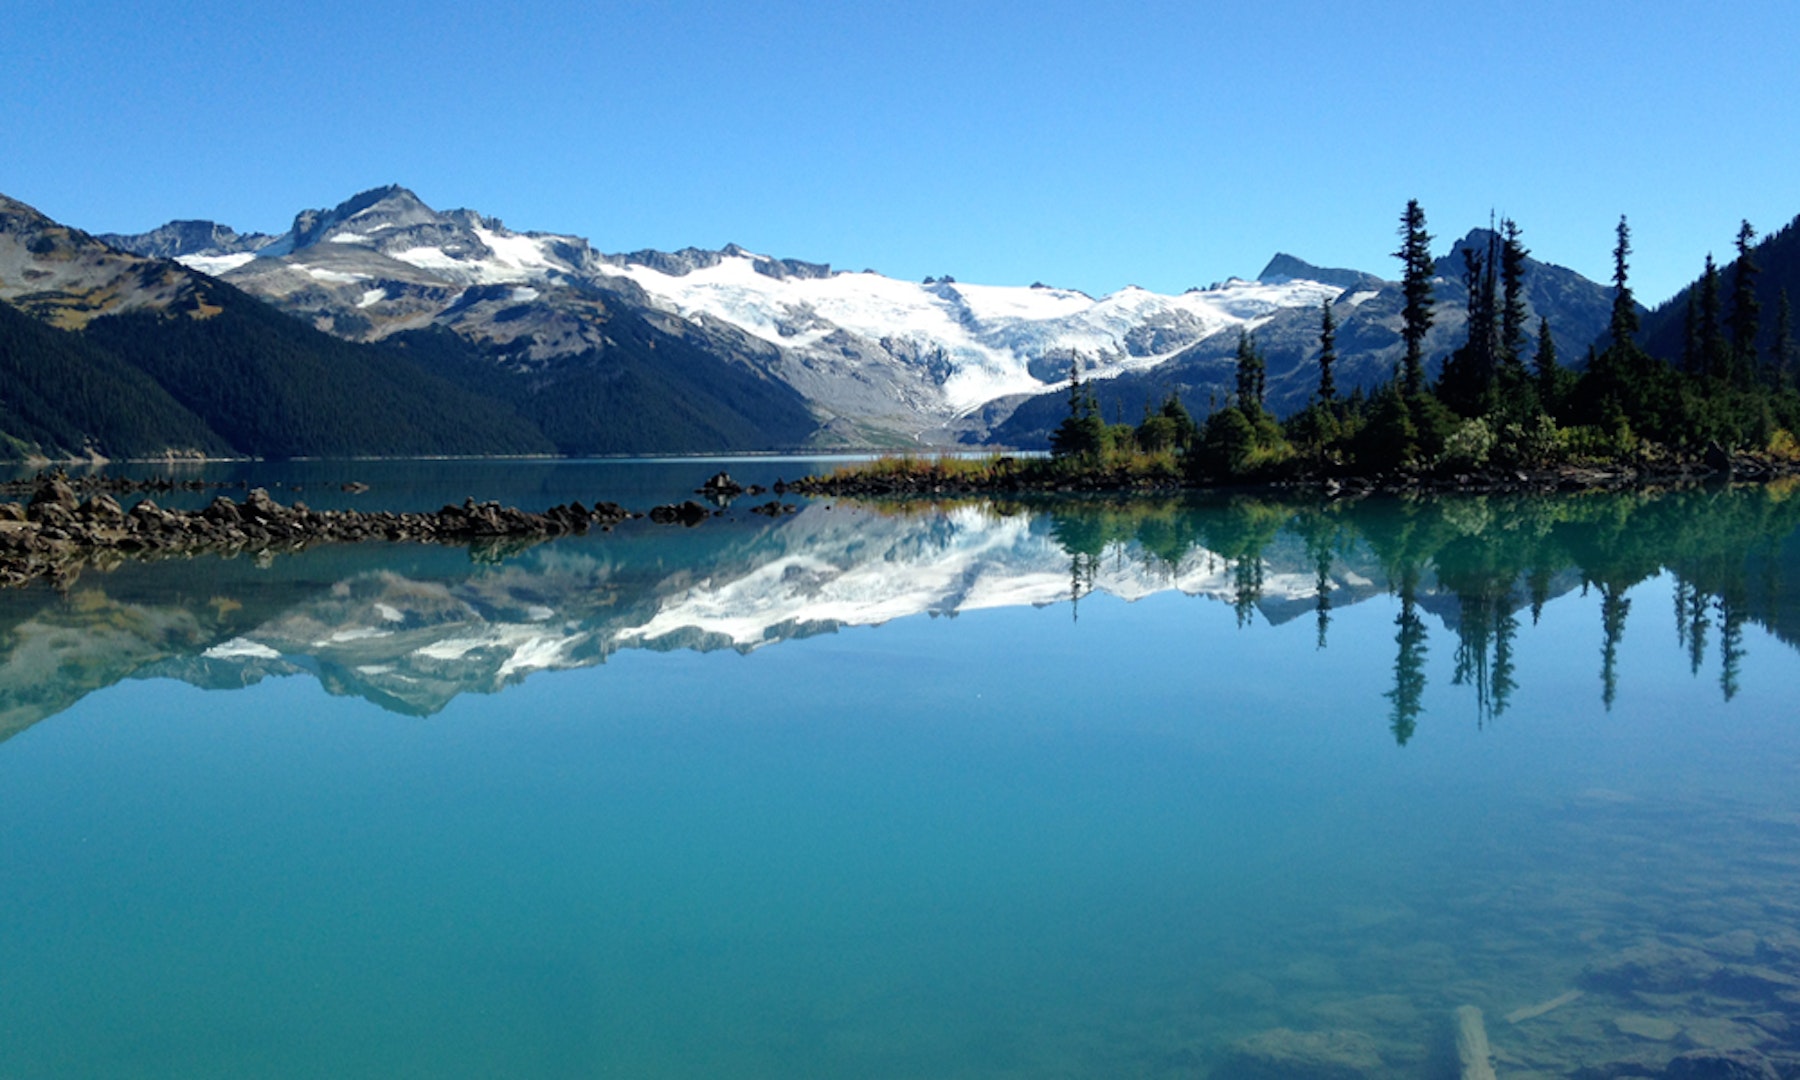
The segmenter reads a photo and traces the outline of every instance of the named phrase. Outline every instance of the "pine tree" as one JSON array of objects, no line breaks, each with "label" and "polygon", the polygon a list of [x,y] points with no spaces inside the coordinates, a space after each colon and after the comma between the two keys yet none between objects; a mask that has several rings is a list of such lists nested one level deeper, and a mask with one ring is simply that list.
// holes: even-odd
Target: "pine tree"
[{"label": "pine tree", "polygon": [[1558,366],[1555,343],[1546,317],[1540,317],[1536,354],[1534,360],[1535,372],[1539,396],[1546,412],[1554,412],[1557,407],[1561,377]]},{"label": "pine tree", "polygon": [[1691,375],[1702,374],[1702,347],[1694,289],[1689,289],[1686,296],[1683,326],[1683,348],[1681,362],[1682,370]]},{"label": "pine tree", "polygon": [[1700,286],[1700,321],[1699,332],[1701,367],[1707,376],[1717,379],[1726,378],[1729,366],[1728,344],[1722,332],[1720,282],[1716,264],[1710,252],[1706,259]]},{"label": "pine tree", "polygon": [[1613,254],[1615,267],[1613,279],[1615,294],[1609,330],[1614,346],[1623,347],[1633,343],[1639,328],[1639,318],[1634,300],[1628,284],[1629,257],[1631,253],[1629,228],[1626,217],[1622,214],[1616,229],[1617,242]]},{"label": "pine tree", "polygon": [[1784,287],[1779,294],[1770,366],[1772,384],[1778,391],[1791,385],[1794,344],[1792,335],[1791,312],[1787,291]]},{"label": "pine tree", "polygon": [[1734,271],[1732,309],[1729,321],[1731,341],[1731,366],[1733,381],[1740,386],[1748,386],[1758,374],[1756,340],[1758,335],[1760,306],[1755,294],[1755,282],[1761,268],[1755,262],[1751,245],[1757,233],[1746,219],[1742,224],[1736,240],[1738,255]]},{"label": "pine tree", "polygon": [[1429,246],[1432,237],[1426,230],[1425,215],[1416,198],[1408,201],[1400,226],[1401,248],[1393,254],[1403,262],[1402,284],[1404,297],[1402,337],[1406,345],[1400,374],[1403,392],[1411,398],[1424,392],[1424,342],[1432,323],[1432,280],[1433,266]]},{"label": "pine tree", "polygon": [[1246,417],[1254,421],[1262,414],[1266,385],[1266,362],[1256,345],[1253,338],[1247,331],[1240,329],[1236,360],[1237,405]]},{"label": "pine tree", "polygon": [[1446,405],[1466,416],[1475,417],[1489,413],[1493,409],[1497,338],[1495,276],[1496,237],[1490,231],[1488,249],[1485,256],[1472,247],[1462,249],[1467,300],[1467,340],[1446,361],[1436,387],[1436,394]]},{"label": "pine tree", "polygon": [[1337,358],[1335,349],[1336,327],[1331,301],[1328,297],[1322,304],[1319,364],[1320,373],[1318,393],[1320,400],[1328,404],[1336,398],[1333,370]]},{"label": "pine tree", "polygon": [[1522,374],[1524,350],[1527,333],[1526,327],[1527,311],[1523,296],[1525,264],[1529,252],[1520,241],[1521,231],[1516,222],[1509,218],[1502,221],[1501,230],[1503,240],[1500,269],[1502,290],[1500,337],[1500,359],[1502,366],[1516,376]]},{"label": "pine tree", "polygon": [[1098,414],[1097,403],[1090,386],[1081,381],[1079,359],[1073,359],[1070,366],[1068,401],[1068,414],[1051,435],[1051,455],[1058,457],[1097,455],[1103,447],[1105,435],[1104,425]]}]

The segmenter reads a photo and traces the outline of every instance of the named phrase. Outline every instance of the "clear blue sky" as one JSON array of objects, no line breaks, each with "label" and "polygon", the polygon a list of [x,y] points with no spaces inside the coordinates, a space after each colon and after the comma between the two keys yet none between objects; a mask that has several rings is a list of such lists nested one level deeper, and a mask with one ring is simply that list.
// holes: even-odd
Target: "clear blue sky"
[{"label": "clear blue sky", "polygon": [[1396,219],[1409,196],[1421,199],[1439,250],[1494,211],[1517,218],[1535,255],[1604,279],[1617,216],[1630,215],[1636,248],[1633,283],[1641,299],[1656,303],[1696,274],[1707,251],[1726,255],[1741,217],[1768,231],[1800,213],[1800,6],[1789,0],[1609,3],[1105,3],[841,2],[436,4],[386,0],[158,5],[97,0],[5,1],[0,46],[0,190],[89,231],[141,231],[175,217],[215,218],[242,230],[284,231],[297,209],[331,205],[366,187],[399,181],[439,208],[470,206],[516,227],[578,233],[605,251],[725,244],[910,278],[949,273],[969,282],[1066,284],[1100,294],[1132,282],[1164,292],[1258,271],[1273,252],[1393,275]]}]

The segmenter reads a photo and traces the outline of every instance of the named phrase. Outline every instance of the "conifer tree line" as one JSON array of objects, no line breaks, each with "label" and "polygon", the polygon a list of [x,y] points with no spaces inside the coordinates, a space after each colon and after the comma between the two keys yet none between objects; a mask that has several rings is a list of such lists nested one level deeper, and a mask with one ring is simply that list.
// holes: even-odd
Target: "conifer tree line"
[{"label": "conifer tree line", "polygon": [[1736,233],[1734,259],[1723,269],[1708,254],[1697,283],[1683,298],[1684,327],[1678,356],[1655,355],[1644,345],[1641,312],[1630,285],[1631,229],[1623,215],[1614,230],[1611,318],[1578,371],[1559,359],[1548,316],[1533,317],[1525,301],[1529,253],[1520,224],[1504,217],[1488,230],[1486,247],[1464,249],[1462,276],[1467,295],[1466,336],[1430,379],[1426,341],[1437,315],[1431,242],[1424,210],[1415,198],[1401,212],[1395,256],[1401,266],[1400,355],[1384,385],[1343,395],[1336,386],[1337,320],[1330,300],[1320,306],[1316,389],[1307,407],[1281,421],[1266,409],[1267,363],[1252,332],[1240,331],[1232,392],[1197,424],[1173,394],[1135,426],[1104,423],[1077,366],[1071,369],[1069,414],[1052,438],[1052,455],[1067,467],[1174,475],[1199,483],[1312,476],[1432,473],[1443,475],[1584,465],[1674,468],[1748,453],[1791,462],[1800,459],[1800,402],[1790,303],[1782,291],[1771,313],[1759,297],[1759,235],[1747,220]]}]

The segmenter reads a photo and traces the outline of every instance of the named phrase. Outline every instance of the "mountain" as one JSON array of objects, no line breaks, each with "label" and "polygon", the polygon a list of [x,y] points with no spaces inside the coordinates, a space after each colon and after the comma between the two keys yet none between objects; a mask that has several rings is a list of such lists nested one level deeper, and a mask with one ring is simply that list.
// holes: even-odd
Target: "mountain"
[{"label": "mountain", "polygon": [[[449,330],[502,370],[555,384],[620,342],[612,321],[629,315],[641,320],[644,348],[659,335],[691,346],[681,368],[693,386],[744,384],[745,375],[784,387],[810,412],[800,439],[826,445],[918,445],[981,440],[1010,403],[1058,388],[1075,359],[1098,378],[1153,368],[1206,338],[1288,308],[1310,309],[1342,287],[1310,280],[1232,281],[1170,297],[1134,287],[1097,299],[1067,288],[968,285],[947,278],[910,282],[798,260],[772,258],[737,247],[602,254],[578,236],[516,231],[471,210],[435,211],[405,188],[390,186],[364,192],[334,208],[303,211],[281,238],[246,241],[230,228],[207,222],[173,224],[151,233],[106,238],[129,250],[162,252],[232,283],[323,330],[356,341],[383,341],[432,327]],[[779,428],[791,446],[796,426],[788,414],[766,415],[780,403],[771,399],[740,420]],[[668,365],[646,364],[643,377]]]},{"label": "mountain", "polygon": [[[1404,299],[1400,284],[1355,271],[1319,269],[1289,255],[1277,255],[1259,278],[1266,284],[1283,284],[1298,280],[1321,280],[1344,287],[1333,298],[1339,360],[1333,375],[1341,392],[1376,386],[1391,377],[1405,349],[1400,336]],[[1159,366],[1094,384],[1104,418],[1136,420],[1145,407],[1176,391],[1196,413],[1235,391],[1236,327],[1204,339]],[[1538,317],[1548,317],[1563,362],[1579,363],[1588,345],[1605,330],[1611,313],[1611,289],[1568,269],[1527,257],[1524,285],[1533,343]],[[1267,404],[1279,416],[1303,408],[1316,388],[1320,309],[1316,303],[1304,308],[1284,308],[1248,325],[1267,361]],[[1464,249],[1486,254],[1491,231],[1476,228],[1434,262],[1434,323],[1426,341],[1427,373],[1435,378],[1445,358],[1466,339],[1468,291],[1464,284]],[[1042,447],[1066,412],[1066,401],[1046,395],[1021,405],[995,429],[994,438],[1011,446]]]},{"label": "mountain", "polygon": [[0,399],[0,443],[15,456],[85,454],[112,456],[199,452],[264,456],[528,453],[554,449],[538,430],[507,406],[424,370],[399,351],[354,345],[279,314],[258,299],[170,260],[125,253],[0,196],[0,299],[8,307],[0,327],[0,369],[10,377]]},{"label": "mountain", "polygon": [[[1400,286],[1363,271],[1317,267],[1291,254],[1277,254],[1256,280],[1236,279],[1170,296],[1132,286],[1098,298],[1064,287],[968,285],[947,277],[914,282],[726,247],[606,254],[572,234],[515,231],[475,210],[435,210],[406,188],[391,185],[365,191],[334,207],[301,211],[281,236],[242,232],[211,221],[181,220],[146,233],[85,239],[100,252],[110,243],[163,267],[121,292],[101,282],[61,304],[19,299],[36,313],[72,326],[92,316],[81,304],[102,301],[125,314],[137,293],[181,291],[162,258],[240,289],[319,332],[396,357],[528,424],[558,453],[575,454],[794,448],[1043,445],[1063,410],[1061,390],[1073,364],[1095,381],[1107,419],[1135,417],[1144,404],[1177,390],[1198,410],[1230,388],[1238,332],[1252,330],[1269,359],[1269,403],[1279,413],[1299,408],[1313,389],[1319,308],[1330,299],[1339,318],[1339,387],[1373,386],[1389,377],[1400,352]],[[1559,267],[1531,260],[1527,275],[1528,305],[1549,318],[1564,354],[1577,359],[1606,323],[1607,289]],[[1438,262],[1437,324],[1427,344],[1435,365],[1461,342],[1466,304],[1460,248],[1485,249],[1489,232],[1476,229]],[[145,295],[139,305],[166,310],[181,296]]]}]

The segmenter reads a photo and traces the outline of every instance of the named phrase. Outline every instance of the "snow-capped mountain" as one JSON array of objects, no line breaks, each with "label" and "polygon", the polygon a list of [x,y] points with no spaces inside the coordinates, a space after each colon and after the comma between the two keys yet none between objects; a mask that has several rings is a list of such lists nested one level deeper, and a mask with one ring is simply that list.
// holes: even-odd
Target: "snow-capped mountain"
[{"label": "snow-capped mountain", "polygon": [[367,341],[435,325],[447,327],[514,370],[554,364],[605,345],[607,312],[622,307],[641,312],[662,329],[792,387],[814,407],[826,442],[942,442],[979,439],[1020,400],[1058,388],[1076,361],[1089,377],[1104,379],[1154,368],[1211,337],[1261,324],[1280,312],[1310,308],[1345,291],[1340,285],[1290,275],[1264,281],[1237,280],[1171,297],[1131,287],[1098,299],[1066,288],[968,285],[949,279],[912,282],[753,253],[740,248],[603,255],[578,236],[516,231],[470,210],[435,211],[403,187],[367,191],[332,209],[303,211],[282,237],[240,233],[212,222],[178,221],[150,233],[100,238],[126,250],[163,255],[226,280],[338,336]]}]

